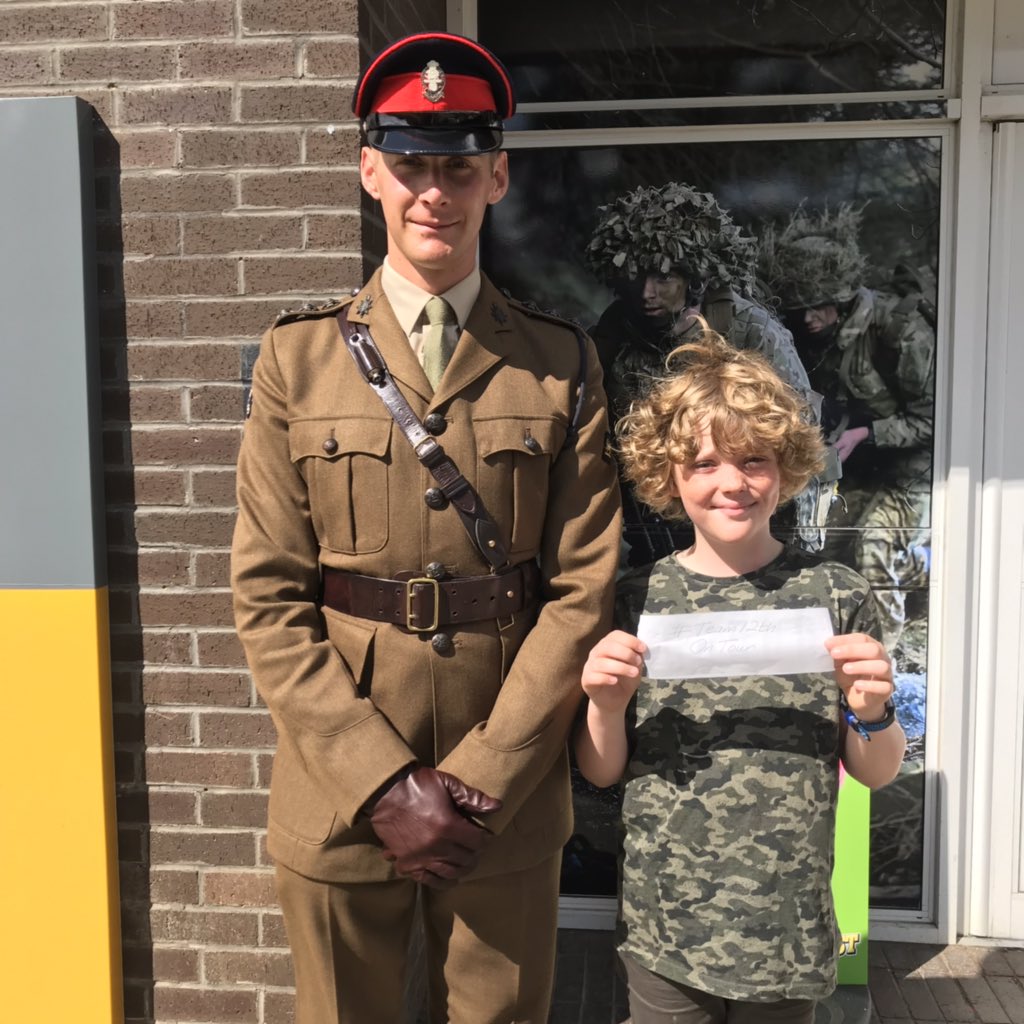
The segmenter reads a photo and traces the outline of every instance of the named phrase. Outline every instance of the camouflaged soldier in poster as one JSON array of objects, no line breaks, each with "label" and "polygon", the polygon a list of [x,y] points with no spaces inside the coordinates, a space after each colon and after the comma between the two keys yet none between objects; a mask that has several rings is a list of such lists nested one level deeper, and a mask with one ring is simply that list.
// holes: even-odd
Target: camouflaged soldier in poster
[{"label": "camouflaged soldier in poster", "polygon": [[[590,652],[580,683],[589,701],[575,736],[576,760],[585,778],[602,787],[623,779],[623,848],[618,943],[628,977],[633,1024],[682,1020],[811,1023],[815,1005],[835,984],[837,941],[831,886],[840,759],[850,775],[872,788],[888,784],[898,771],[906,743],[892,709],[892,664],[878,638],[878,611],[868,583],[851,568],[784,545],[770,534],[769,520],[778,503],[800,489],[821,464],[824,446],[818,430],[801,419],[801,406],[760,355],[735,350],[711,333],[673,354],[669,375],[636,402],[618,427],[622,467],[640,499],[668,518],[687,517],[694,525],[694,545],[622,577],[617,586],[616,626]],[[668,628],[657,648],[641,639],[652,636],[651,620]]]},{"label": "camouflaged soldier in poster", "polygon": [[[759,351],[808,404],[810,418],[816,421],[820,400],[811,388],[789,332],[752,294],[757,249],[755,240],[744,233],[712,195],[674,181],[659,187],[640,187],[599,208],[600,217],[585,254],[589,267],[619,295],[591,330],[602,363],[613,419],[625,413],[632,399],[644,393],[654,379],[664,376],[666,355],[678,345],[696,339],[707,326],[724,337],[737,349]],[[678,532],[637,505],[625,488],[627,536],[632,548],[629,561],[635,565],[648,563],[677,545]],[[823,525],[838,473],[838,462],[831,459],[824,473],[796,498],[801,544],[812,550],[819,549],[823,540],[819,527]]]},{"label": "camouflaged soldier in poster", "polygon": [[801,207],[782,230],[768,228],[761,238],[760,267],[765,284],[777,295],[814,389],[822,394],[822,427],[843,462],[838,498],[829,514],[825,554],[849,563],[868,579],[886,613],[885,641],[892,651],[906,622],[906,589],[925,586],[933,439],[935,335],[933,311],[905,267],[894,275],[892,295],[863,287],[867,263],[858,243],[862,212],[846,203],[833,212],[811,213]]}]

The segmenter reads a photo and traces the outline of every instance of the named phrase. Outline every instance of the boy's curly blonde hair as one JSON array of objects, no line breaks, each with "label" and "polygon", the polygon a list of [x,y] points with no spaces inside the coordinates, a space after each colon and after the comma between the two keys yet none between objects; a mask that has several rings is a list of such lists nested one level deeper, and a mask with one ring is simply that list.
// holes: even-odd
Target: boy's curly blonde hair
[{"label": "boy's curly blonde hair", "polygon": [[670,492],[672,464],[692,462],[697,455],[701,434],[707,426],[717,451],[729,457],[768,451],[775,453],[780,473],[780,504],[797,495],[824,466],[825,447],[819,428],[806,421],[806,406],[763,357],[752,351],[734,349],[718,334],[707,329],[698,340],[675,348],[666,359],[668,375],[658,380],[647,394],[634,401],[615,427],[624,475],[633,483],[637,497],[657,513],[669,519],[686,519],[682,502]]}]

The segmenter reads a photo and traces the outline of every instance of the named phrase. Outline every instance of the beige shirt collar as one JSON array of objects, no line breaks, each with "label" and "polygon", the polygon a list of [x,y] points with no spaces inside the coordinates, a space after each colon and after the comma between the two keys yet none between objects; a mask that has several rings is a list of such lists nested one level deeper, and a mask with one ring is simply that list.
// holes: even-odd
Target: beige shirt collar
[{"label": "beige shirt collar", "polygon": [[[425,320],[423,316],[424,307],[431,295],[399,274],[385,257],[382,269],[381,286],[403,331],[410,338],[421,333]],[[481,290],[481,274],[478,265],[468,276],[441,295],[451,305],[455,313],[460,329],[464,327]]]}]

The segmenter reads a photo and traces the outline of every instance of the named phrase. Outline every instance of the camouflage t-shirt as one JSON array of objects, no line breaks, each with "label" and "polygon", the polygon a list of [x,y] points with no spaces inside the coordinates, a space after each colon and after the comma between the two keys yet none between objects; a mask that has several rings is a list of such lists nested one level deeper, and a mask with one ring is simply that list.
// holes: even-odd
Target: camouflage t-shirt
[{"label": "camouflage t-shirt", "polygon": [[[724,998],[763,1001],[823,998],[834,988],[837,934],[831,892],[839,752],[839,689],[831,672],[788,675],[677,680],[643,678],[636,696],[631,758],[624,777],[622,886],[618,936],[620,949],[657,974]],[[848,567],[789,548],[757,573],[716,579],[685,570],[672,555],[624,577],[618,585],[618,627],[634,633],[640,614],[824,607],[830,611],[834,633],[865,632],[878,637],[878,613],[866,582]]]}]

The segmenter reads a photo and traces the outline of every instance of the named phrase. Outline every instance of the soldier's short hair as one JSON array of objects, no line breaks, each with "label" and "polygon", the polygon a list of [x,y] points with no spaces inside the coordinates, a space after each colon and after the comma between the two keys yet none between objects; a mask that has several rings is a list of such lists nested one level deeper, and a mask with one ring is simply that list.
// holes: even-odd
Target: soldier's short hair
[{"label": "soldier's short hair", "polygon": [[780,475],[780,503],[795,497],[824,466],[825,446],[819,429],[809,421],[806,404],[759,353],[732,348],[718,333],[708,330],[697,340],[674,349],[666,359],[667,372],[643,397],[636,399],[615,427],[624,476],[634,485],[636,496],[655,512],[669,519],[686,519],[681,500],[671,493],[672,465],[692,462],[698,454],[701,435],[707,428],[717,449],[730,458],[770,450],[777,459]]}]

